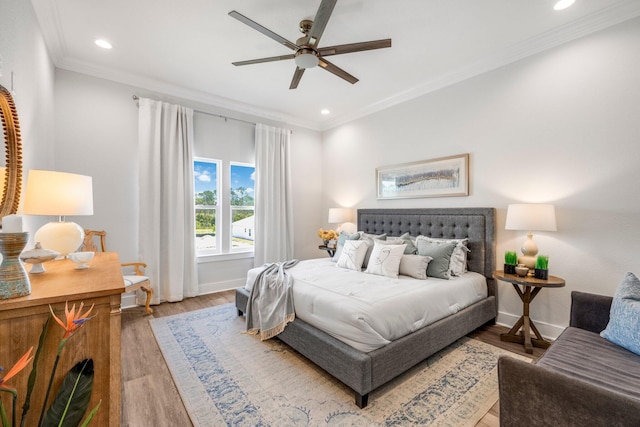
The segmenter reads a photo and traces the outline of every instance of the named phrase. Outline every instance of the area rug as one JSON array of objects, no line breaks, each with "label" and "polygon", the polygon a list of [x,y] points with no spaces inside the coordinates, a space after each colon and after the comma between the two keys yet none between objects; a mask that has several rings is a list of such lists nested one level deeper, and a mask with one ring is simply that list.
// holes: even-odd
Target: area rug
[{"label": "area rug", "polygon": [[150,320],[151,327],[190,417],[195,426],[400,426],[411,425],[456,426],[475,425],[498,400],[497,359],[500,354],[509,352],[473,339],[463,338],[384,386],[370,393],[368,406],[361,410],[355,405],[353,391],[279,340],[260,341],[258,337],[241,333],[244,329],[244,317],[238,316],[234,305],[229,304]]}]

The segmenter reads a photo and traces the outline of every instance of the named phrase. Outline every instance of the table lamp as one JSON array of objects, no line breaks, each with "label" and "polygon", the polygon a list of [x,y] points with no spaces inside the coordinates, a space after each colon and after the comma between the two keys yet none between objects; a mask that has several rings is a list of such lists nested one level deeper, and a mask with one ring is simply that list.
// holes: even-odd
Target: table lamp
[{"label": "table lamp", "polygon": [[40,170],[30,170],[27,181],[24,204],[24,214],[59,216],[59,221],[49,223],[40,228],[34,235],[34,241],[41,244],[43,248],[53,250],[64,256],[77,250],[84,241],[84,230],[77,223],[65,221],[64,216],[87,215],[93,215],[92,177],[81,175],[61,172]]},{"label": "table lamp", "polygon": [[528,237],[521,249],[523,256],[518,258],[518,262],[523,264],[532,269],[535,267],[536,256],[538,252],[538,248],[533,239],[532,231],[557,231],[554,205],[549,204],[508,204],[505,228],[507,230],[515,230],[528,231]]},{"label": "table lamp", "polygon": [[338,233],[343,230],[346,232],[350,232],[349,230],[344,228],[351,228],[347,224],[352,225],[353,209],[349,208],[330,208],[328,216],[328,224],[340,224],[336,230]]}]

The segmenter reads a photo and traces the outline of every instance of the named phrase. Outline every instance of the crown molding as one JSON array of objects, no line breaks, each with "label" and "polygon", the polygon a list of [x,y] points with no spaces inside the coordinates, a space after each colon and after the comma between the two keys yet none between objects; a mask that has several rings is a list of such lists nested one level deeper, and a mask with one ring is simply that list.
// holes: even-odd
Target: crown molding
[{"label": "crown molding", "polygon": [[61,25],[56,1],[44,0],[31,0],[31,6],[36,16],[43,34],[44,40],[52,60],[56,66],[61,60],[67,56],[68,52]]},{"label": "crown molding", "polygon": [[179,86],[138,74],[126,72],[106,67],[99,67],[87,62],[75,59],[66,58],[55,64],[58,68],[112,81],[131,86],[135,89],[147,90],[153,92],[157,92],[172,97],[181,98],[189,101],[196,102],[227,110],[271,121],[310,129],[319,131],[320,129],[317,123],[304,120],[298,117],[274,110],[260,107],[202,91]]}]

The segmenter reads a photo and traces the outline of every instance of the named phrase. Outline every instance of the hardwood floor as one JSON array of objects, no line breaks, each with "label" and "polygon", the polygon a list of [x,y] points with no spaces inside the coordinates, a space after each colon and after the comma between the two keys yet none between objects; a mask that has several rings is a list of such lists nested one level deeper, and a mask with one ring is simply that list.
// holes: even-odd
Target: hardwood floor
[{"label": "hardwood floor", "polygon": [[[191,426],[191,423],[148,323],[150,316],[145,316],[143,306],[122,311],[122,406],[121,425],[133,427]],[[162,317],[228,303],[234,302],[234,291],[226,291],[187,299],[178,303],[164,303],[154,307],[153,317]],[[484,327],[470,334],[471,337],[515,353],[531,357],[525,353],[522,345],[500,341],[500,334],[509,329],[496,325]],[[499,427],[499,402],[491,410],[477,425],[481,427]],[[544,351],[534,347],[533,359],[539,357]]]}]

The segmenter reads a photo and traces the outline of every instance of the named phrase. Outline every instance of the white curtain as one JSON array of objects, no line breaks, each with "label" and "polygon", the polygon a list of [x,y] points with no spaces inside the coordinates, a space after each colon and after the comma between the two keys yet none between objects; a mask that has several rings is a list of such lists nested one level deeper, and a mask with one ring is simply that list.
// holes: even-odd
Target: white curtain
[{"label": "white curtain", "polygon": [[198,289],[195,250],[195,221],[193,201],[194,188],[193,169],[193,109],[149,99],[139,98],[139,252],[140,260],[148,264],[145,273],[149,277],[154,290],[153,303],[164,301],[179,301],[186,297],[196,296]]},{"label": "white curtain", "polygon": [[266,263],[291,260],[293,256],[294,228],[292,202],[290,155],[290,130],[277,128],[257,123],[255,133],[256,151],[255,230],[255,243],[254,266],[260,266]]}]

